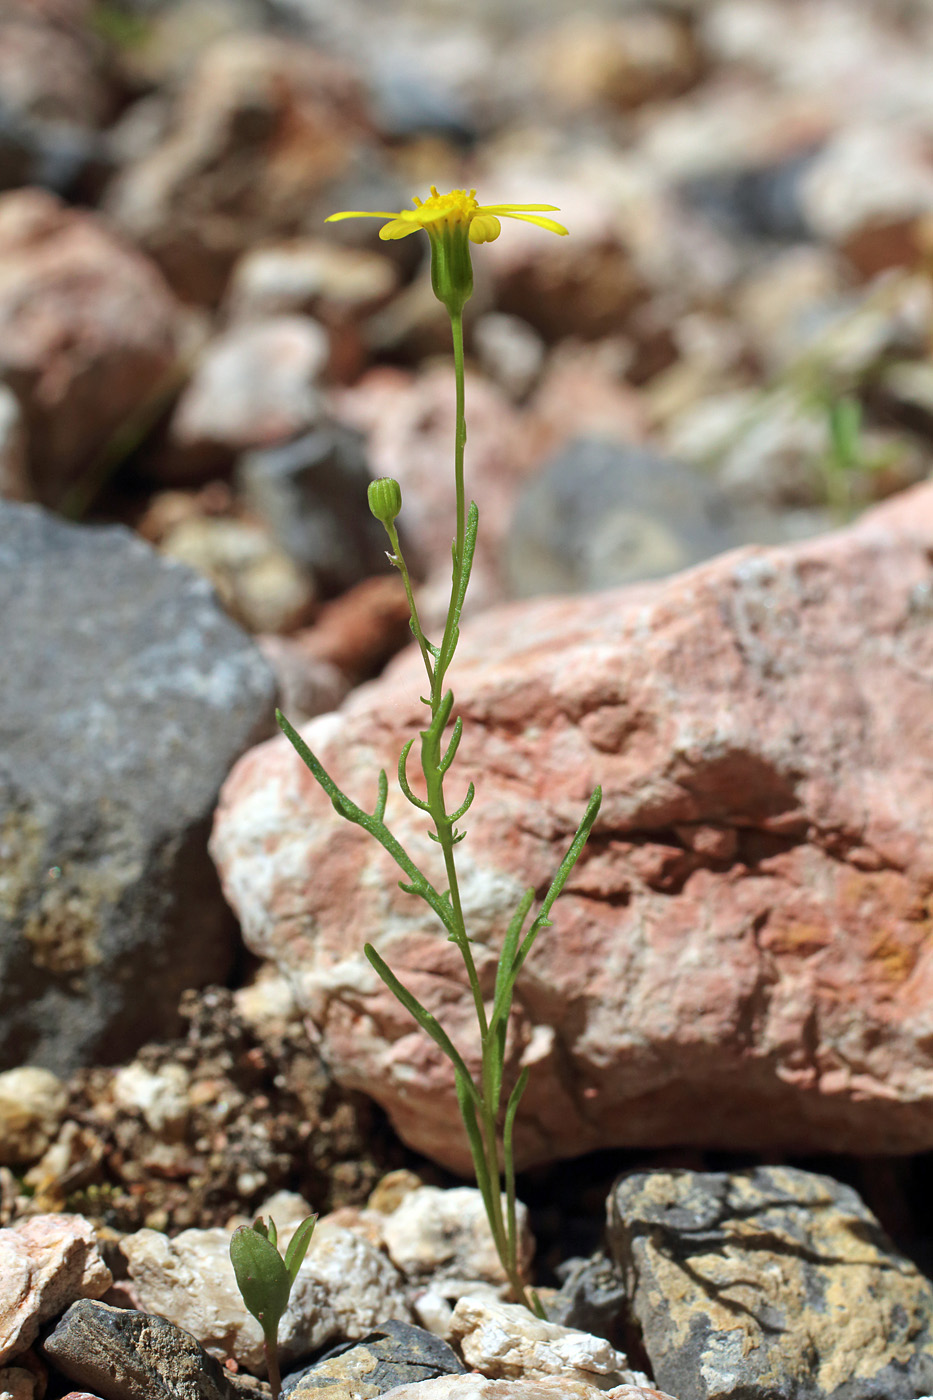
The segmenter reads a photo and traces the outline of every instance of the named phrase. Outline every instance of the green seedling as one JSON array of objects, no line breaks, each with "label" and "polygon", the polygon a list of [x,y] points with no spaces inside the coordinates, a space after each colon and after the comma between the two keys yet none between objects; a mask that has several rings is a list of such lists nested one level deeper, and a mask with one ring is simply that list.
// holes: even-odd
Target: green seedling
[{"label": "green seedling", "polygon": [[259,1323],[263,1332],[265,1357],[273,1400],[278,1400],[281,1387],[281,1377],[278,1356],[278,1331],[281,1318],[287,1308],[293,1285],[310,1243],[317,1218],[314,1214],[301,1222],[282,1256],[278,1250],[276,1226],[270,1216],[268,1227],[261,1216],[252,1225],[239,1227],[234,1233],[230,1245],[230,1254],[238,1288],[246,1307]]},{"label": "green seedling", "polygon": [[[432,644],[424,632],[395,524],[402,505],[399,483],[388,477],[369,484],[369,506],[386,530],[391,548],[388,559],[399,571],[406,590],[412,634],[420,650],[427,678],[426,727],[404,745],[398,764],[398,784],[406,800],[428,817],[444,863],[444,883],[436,885],[415,863],[385,821],[389,782],[384,769],[379,775],[374,811],[364,811],[342,790],[284,716],[278,714],[279,725],[342,817],[364,828],[391,855],[403,873],[402,889],[426,901],[461,954],[480,1032],[481,1066],[476,1078],[442,1026],[395,975],[371,942],[365,945],[366,956],[380,978],[452,1064],[458,1102],[482,1198],[499,1258],[517,1300],[541,1316],[541,1305],[522,1277],[516,1217],[513,1135],[518,1106],[529,1075],[526,1067],[513,1086],[503,1085],[508,1025],[518,976],[539,931],[550,923],[550,910],[581,853],[599,810],[601,795],[598,787],[536,914],[532,917],[535,890],[527,889],[502,935],[493,999],[486,1004],[463,914],[455,851],[466,832],[458,826],[474,799],[474,784],[468,783],[461,801],[449,805],[444,786],[462,735],[462,719],[454,716],[454,696],[446,678],[458,643],[460,619],[472,566],[479,518],[475,502],[467,508],[464,484],[465,447],[463,308],[473,289],[471,245],[493,241],[500,233],[500,217],[520,219],[562,236],[568,231],[542,213],[554,205],[478,205],[474,191],[456,190],[441,196],[433,186],[430,197],[399,213],[344,211],[329,218],[381,217],[389,221],[380,231],[381,239],[395,240],[423,230],[430,239],[432,287],[447,311],[452,329],[456,395],[454,458],[456,519],[452,549],[452,582],[446,621],[440,641]],[[408,761],[417,737],[426,798],[417,797],[408,781]]]},{"label": "green seedling", "polygon": [[894,465],[898,457],[897,446],[872,450],[865,439],[862,403],[850,393],[826,402],[828,448],[820,463],[825,487],[827,503],[841,520],[849,520],[856,511],[859,481],[870,473],[883,471]]}]

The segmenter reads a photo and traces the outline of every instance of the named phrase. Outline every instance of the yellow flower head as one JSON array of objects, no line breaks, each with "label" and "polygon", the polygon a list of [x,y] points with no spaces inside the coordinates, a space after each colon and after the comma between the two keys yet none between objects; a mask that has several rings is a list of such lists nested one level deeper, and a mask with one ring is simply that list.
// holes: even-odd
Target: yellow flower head
[{"label": "yellow flower head", "polygon": [[530,222],[559,235],[566,235],[568,231],[555,221],[541,216],[543,211],[556,211],[556,206],[541,204],[503,204],[480,206],[475,199],[476,191],[454,190],[441,196],[433,185],[430,196],[424,201],[414,196],[414,209],[398,211],[342,211],[329,216],[327,222],[360,217],[379,217],[389,220],[378,232],[382,240],[400,239],[423,228],[429,234],[432,252],[432,282],[435,293],[453,317],[459,317],[465,302],[471,294],[473,284],[469,242],[482,243],[495,240],[501,231],[500,216]]},{"label": "yellow flower head", "polygon": [[360,217],[380,217],[390,220],[378,233],[382,240],[400,239],[422,228],[430,234],[443,228],[465,228],[471,241],[478,243],[493,241],[501,231],[499,215],[533,223],[559,235],[566,235],[568,231],[555,221],[540,216],[543,211],[557,211],[557,207],[544,204],[504,204],[480,206],[475,199],[476,191],[454,190],[441,196],[433,185],[430,196],[423,201],[416,196],[412,199],[415,209],[396,212],[384,211],[342,211],[329,216],[327,222]]}]

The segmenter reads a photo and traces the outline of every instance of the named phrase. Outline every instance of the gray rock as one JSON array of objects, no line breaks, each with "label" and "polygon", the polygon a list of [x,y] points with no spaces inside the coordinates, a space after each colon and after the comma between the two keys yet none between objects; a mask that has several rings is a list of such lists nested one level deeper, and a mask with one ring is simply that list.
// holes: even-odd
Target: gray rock
[{"label": "gray rock", "polygon": [[261,516],[282,548],[312,574],[324,593],[337,594],[367,577],[386,571],[387,540],[383,529],[368,512],[367,487],[372,475],[359,434],[336,424],[317,429],[288,444],[243,454],[238,467],[239,478],[252,508]]},{"label": "gray rock", "polygon": [[572,1258],[559,1266],[557,1272],[561,1282],[561,1289],[545,1306],[550,1321],[605,1338],[618,1348],[622,1346],[621,1325],[626,1303],[625,1280],[617,1264],[600,1251],[589,1258]]},{"label": "gray rock", "polygon": [[64,196],[73,196],[90,180],[93,186],[99,184],[108,172],[110,164],[106,139],[100,134],[64,121],[44,121],[25,117],[0,104],[0,188],[9,189],[24,185],[38,186]]},{"label": "gray rock", "polygon": [[528,484],[519,497],[507,541],[507,565],[511,589],[516,596],[593,591],[676,572],[730,548],[735,542],[728,522],[726,500],[694,470],[646,448],[593,437],[572,440]]},{"label": "gray rock", "polygon": [[801,202],[801,185],[815,158],[814,149],[806,149],[769,164],[724,171],[708,171],[683,185],[683,192],[691,203],[709,217],[728,234],[742,237],[797,242],[812,236]]},{"label": "gray rock", "polygon": [[659,1170],[620,1178],[610,1195],[609,1246],[624,1271],[657,1385],[682,1400],[892,1400],[908,1400],[933,1388],[933,1287],[908,1260],[898,1254],[856,1192],[830,1179],[794,1168],[762,1167],[730,1174]]},{"label": "gray rock", "polygon": [[227,976],[233,949],[233,927],[207,854],[207,836],[218,789],[236,758],[271,730],[274,687],[271,673],[255,646],[221,611],[209,586],[186,569],[163,560],[122,527],[74,527],[34,506],[0,503],[0,792],[0,1069],[27,1062],[64,1074],[82,1063],[119,1061],[155,1034],[172,1034],[181,990]]},{"label": "gray rock", "polygon": [[451,1346],[426,1330],[398,1320],[389,1320],[358,1343],[336,1348],[309,1367],[286,1378],[283,1383],[282,1395],[290,1400],[305,1400],[326,1388],[328,1400],[366,1400],[401,1385],[412,1384],[439,1376],[466,1373]]},{"label": "gray rock", "polygon": [[69,1308],[42,1346],[44,1353],[67,1378],[98,1393],[105,1400],[239,1400],[243,1393],[234,1385],[218,1361],[203,1349],[194,1337],[164,1318],[132,1310],[117,1309],[101,1302],[81,1299]]}]

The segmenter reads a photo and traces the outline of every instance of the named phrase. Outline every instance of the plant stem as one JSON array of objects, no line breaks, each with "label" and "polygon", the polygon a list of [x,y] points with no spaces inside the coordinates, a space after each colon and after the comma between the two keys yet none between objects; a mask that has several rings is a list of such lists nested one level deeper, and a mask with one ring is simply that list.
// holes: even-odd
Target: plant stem
[{"label": "plant stem", "polygon": [[444,774],[440,761],[442,736],[438,722],[444,699],[444,682],[457,642],[457,602],[463,580],[466,509],[464,481],[464,450],[466,438],[463,332],[461,315],[451,315],[456,387],[455,471],[456,512],[456,532],[453,547],[453,565],[450,603],[443,637],[433,670],[431,693],[432,724],[422,734],[421,758],[427,791],[427,799],[438,842],[442,849],[454,926],[451,936],[460,949],[469,980],[481,1036],[485,1038],[487,1021],[483,997],[465,926],[454,852],[456,841],[451,820],[448,816],[443,788]]},{"label": "plant stem", "polygon": [[429,645],[422,630],[413,591],[409,572],[403,556],[394,522],[388,521],[384,527],[388,533],[392,549],[391,560],[398,569],[403,581],[410,613],[411,630],[419,646],[426,669],[429,686],[433,686],[434,668]]},{"label": "plant stem", "polygon": [[264,1350],[267,1367],[267,1372],[272,1396],[272,1400],[279,1400],[281,1385],[281,1379],[276,1342],[271,1343],[264,1339]]},{"label": "plant stem", "polygon": [[444,770],[441,765],[442,728],[452,709],[452,694],[445,694],[444,683],[456,646],[458,635],[457,603],[463,583],[466,507],[464,481],[464,452],[466,437],[463,333],[461,316],[451,314],[456,385],[455,476],[456,505],[456,531],[452,553],[453,561],[451,599],[442,642],[437,652],[432,674],[430,667],[432,724],[422,734],[421,757],[427,792],[427,802],[444,859],[453,924],[451,936],[461,951],[472,993],[481,1039],[481,1087],[478,1123],[482,1147],[482,1160],[475,1160],[480,1147],[471,1145],[478,1179],[485,1182],[484,1203],[496,1249],[517,1300],[533,1312],[537,1311],[525,1291],[518,1264],[518,1247],[511,1212],[507,1221],[503,1214],[498,1135],[499,1089],[501,1066],[496,1067],[500,1049],[495,1032],[491,1033],[479,979],[465,926],[454,849],[458,840],[447,812],[443,788]]},{"label": "plant stem", "polygon": [[463,333],[461,316],[450,315],[454,354],[456,391],[455,470],[456,513],[456,531],[453,549],[453,572],[450,605],[436,671],[436,684],[438,697],[442,694],[444,676],[452,658],[456,643],[456,605],[463,574],[465,526],[464,451],[466,438]]},{"label": "plant stem", "polygon": [[[456,499],[456,555],[458,566],[462,571],[465,520],[464,453],[466,438],[463,334],[462,315],[451,316],[451,324],[455,364],[456,398],[455,477]],[[456,598],[456,587],[451,595]]]}]

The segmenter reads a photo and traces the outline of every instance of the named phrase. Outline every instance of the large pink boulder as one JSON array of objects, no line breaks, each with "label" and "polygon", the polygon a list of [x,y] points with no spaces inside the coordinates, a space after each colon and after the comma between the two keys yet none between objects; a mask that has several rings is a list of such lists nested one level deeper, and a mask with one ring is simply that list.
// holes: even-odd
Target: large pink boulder
[{"label": "large pink boulder", "polygon": [[[509,1069],[534,1064],[516,1135],[522,1162],[545,1161],[607,1146],[685,1143],[731,1148],[906,1152],[933,1148],[933,486],[924,485],[876,509],[851,528],[789,548],[744,548],[667,580],[592,596],[538,600],[491,610],[466,627],[451,675],[465,729],[449,792],[456,803],[471,776],[478,789],[460,852],[463,895],[482,979],[491,990],[502,930],[524,885],[543,892],[596,782],[605,796],[592,840],[519,980]],[[475,1048],[473,1017],[458,954],[420,902],[398,890],[393,863],[368,836],[338,818],[284,738],[252,750],[235,768],[223,792],[213,839],[215,860],[250,947],[291,972],[337,1077],[380,1101],[407,1142],[458,1170],[468,1163],[449,1066],[371,971],[361,951],[369,939],[471,1056]],[[354,693],[341,712],[315,719],[304,732],[324,763],[360,804],[372,809],[380,765],[393,774],[401,745],[424,721],[419,655],[408,651],[379,681]],[[437,852],[418,813],[396,792],[387,817],[402,843],[442,886]]]}]

